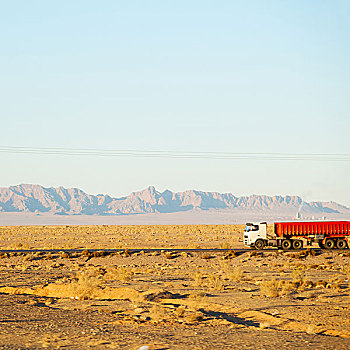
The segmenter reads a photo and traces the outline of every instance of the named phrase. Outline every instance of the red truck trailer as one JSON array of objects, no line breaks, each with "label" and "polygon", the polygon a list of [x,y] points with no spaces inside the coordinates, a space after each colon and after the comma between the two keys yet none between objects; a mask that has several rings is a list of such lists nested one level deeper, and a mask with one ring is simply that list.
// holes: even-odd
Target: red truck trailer
[{"label": "red truck trailer", "polygon": [[244,234],[244,245],[254,247],[258,249],[262,249],[266,246],[272,246],[284,249],[301,249],[305,240],[307,245],[310,245],[314,242],[318,243],[320,248],[331,249],[336,248],[341,249],[345,249],[349,247],[350,239],[350,221],[313,221],[297,222],[280,222],[274,223],[274,231],[273,235],[267,233],[267,222],[257,223],[247,223]]}]

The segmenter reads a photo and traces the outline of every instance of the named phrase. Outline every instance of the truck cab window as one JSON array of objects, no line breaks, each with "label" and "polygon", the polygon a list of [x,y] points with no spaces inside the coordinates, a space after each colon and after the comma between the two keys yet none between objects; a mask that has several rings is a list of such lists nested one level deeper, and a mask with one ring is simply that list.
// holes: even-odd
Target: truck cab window
[{"label": "truck cab window", "polygon": [[243,231],[247,232],[254,231],[258,231],[259,229],[259,225],[255,225],[251,224],[250,225],[246,225],[245,230]]}]

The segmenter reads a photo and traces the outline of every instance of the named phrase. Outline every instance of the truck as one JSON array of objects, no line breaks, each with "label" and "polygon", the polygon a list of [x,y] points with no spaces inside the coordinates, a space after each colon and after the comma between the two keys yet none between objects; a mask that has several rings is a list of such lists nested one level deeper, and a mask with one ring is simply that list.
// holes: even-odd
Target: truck
[{"label": "truck", "polygon": [[304,244],[310,246],[316,242],[321,249],[347,249],[350,244],[350,221],[307,221],[303,222],[298,221],[294,222],[275,222],[273,225],[273,232],[269,232],[266,222],[254,223],[247,223],[245,227],[243,238],[245,246],[259,250],[268,247],[275,247],[286,250],[295,249],[302,249]]}]

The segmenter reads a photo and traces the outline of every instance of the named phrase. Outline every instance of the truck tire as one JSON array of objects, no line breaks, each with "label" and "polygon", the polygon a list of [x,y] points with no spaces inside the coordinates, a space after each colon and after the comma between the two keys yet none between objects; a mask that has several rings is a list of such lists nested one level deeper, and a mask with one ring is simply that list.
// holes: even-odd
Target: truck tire
[{"label": "truck tire", "polygon": [[283,241],[282,239],[281,245],[282,249],[287,250],[291,249],[292,245],[292,241],[288,239],[284,239]]},{"label": "truck tire", "polygon": [[292,240],[292,243],[293,249],[299,250],[300,249],[303,247],[303,242],[301,240],[295,239],[297,240]]},{"label": "truck tire", "polygon": [[255,243],[255,248],[258,250],[260,250],[264,248],[265,244],[263,240],[262,239],[258,239]]},{"label": "truck tire", "polygon": [[336,247],[339,249],[346,249],[347,247],[347,243],[345,239],[339,238],[341,239],[338,239],[336,243]]},{"label": "truck tire", "polygon": [[333,249],[335,245],[335,244],[334,240],[329,238],[330,239],[326,239],[324,245],[326,250],[327,249]]}]

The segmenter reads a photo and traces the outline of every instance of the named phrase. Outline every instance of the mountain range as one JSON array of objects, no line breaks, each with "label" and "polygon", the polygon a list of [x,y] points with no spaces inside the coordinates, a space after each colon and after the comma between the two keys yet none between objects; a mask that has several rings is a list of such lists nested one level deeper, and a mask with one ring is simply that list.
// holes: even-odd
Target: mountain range
[{"label": "mountain range", "polygon": [[119,198],[114,198],[108,195],[99,194],[95,195],[88,194],[77,188],[51,187],[47,188],[39,185],[27,184],[0,188],[0,212],[49,213],[59,215],[123,215],[157,213],[172,213],[190,211],[221,211],[278,212],[288,213],[294,215],[298,213],[321,216],[328,214],[350,214],[350,208],[335,202],[304,202],[300,196],[280,196],[254,195],[237,197],[230,193],[207,192],[192,190],[181,192],[174,192],[167,190],[160,192],[152,186],[138,192],[133,192],[127,196]]}]

